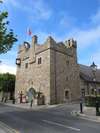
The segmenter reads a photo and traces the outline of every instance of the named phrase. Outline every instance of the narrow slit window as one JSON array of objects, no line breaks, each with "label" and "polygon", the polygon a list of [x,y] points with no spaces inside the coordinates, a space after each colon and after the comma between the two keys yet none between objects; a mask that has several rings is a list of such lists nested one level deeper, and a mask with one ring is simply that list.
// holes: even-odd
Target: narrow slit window
[{"label": "narrow slit window", "polygon": [[41,56],[39,59],[38,57],[38,64],[41,64],[42,62]]},{"label": "narrow slit window", "polygon": [[25,63],[25,67],[27,70],[28,66],[28,63]]}]

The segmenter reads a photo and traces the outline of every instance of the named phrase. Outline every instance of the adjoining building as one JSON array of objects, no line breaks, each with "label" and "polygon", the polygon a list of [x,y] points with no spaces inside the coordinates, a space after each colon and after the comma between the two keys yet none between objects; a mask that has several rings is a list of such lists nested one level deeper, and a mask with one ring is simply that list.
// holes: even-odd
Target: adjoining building
[{"label": "adjoining building", "polygon": [[77,44],[75,40],[71,39],[64,42],[61,42],[57,43],[52,37],[48,37],[44,44],[40,45],[37,40],[37,36],[33,36],[32,38],[32,42],[30,45],[28,42],[24,42],[23,45],[19,46],[19,48],[18,55],[16,60],[17,68],[16,79],[15,92],[15,96],[17,100],[22,92],[23,96],[26,96],[29,91],[33,88],[33,92],[37,94],[37,96],[34,95],[34,101],[38,100],[37,103],[39,102],[39,99],[43,99],[41,100],[41,104],[49,104],[62,103],[68,101],[76,100],[80,98],[80,81],[79,70],[79,66],[77,62]]},{"label": "adjoining building", "polygon": [[79,65],[80,71],[80,86],[81,92],[82,92],[84,96],[95,96],[95,94],[96,92],[99,96],[100,94],[100,69],[97,69],[96,73],[95,71],[95,79],[94,81],[94,77],[91,67],[83,65]]}]

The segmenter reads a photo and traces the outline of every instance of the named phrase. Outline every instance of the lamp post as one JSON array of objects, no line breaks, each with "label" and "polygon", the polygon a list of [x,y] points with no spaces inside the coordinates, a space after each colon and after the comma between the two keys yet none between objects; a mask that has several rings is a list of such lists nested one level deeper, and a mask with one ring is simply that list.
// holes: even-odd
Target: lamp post
[{"label": "lamp post", "polygon": [[95,93],[95,103],[96,111],[96,115],[100,114],[99,113],[99,105],[98,101],[97,92],[96,81],[96,77],[97,65],[95,65],[94,61],[91,66],[90,66],[92,70],[93,76],[94,89]]}]

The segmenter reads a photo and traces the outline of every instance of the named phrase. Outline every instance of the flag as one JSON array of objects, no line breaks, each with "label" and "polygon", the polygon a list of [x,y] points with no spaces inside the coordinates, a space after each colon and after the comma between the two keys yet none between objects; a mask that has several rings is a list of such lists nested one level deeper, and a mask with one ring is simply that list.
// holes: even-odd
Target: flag
[{"label": "flag", "polygon": [[32,33],[31,29],[28,29],[28,32],[27,32],[30,37],[32,34]]}]

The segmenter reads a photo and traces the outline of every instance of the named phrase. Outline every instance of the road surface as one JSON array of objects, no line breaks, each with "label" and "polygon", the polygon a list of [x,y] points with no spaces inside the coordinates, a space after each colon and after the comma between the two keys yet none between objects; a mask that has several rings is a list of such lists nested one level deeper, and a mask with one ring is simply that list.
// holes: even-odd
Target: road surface
[{"label": "road surface", "polygon": [[4,123],[17,132],[15,133],[100,133],[100,123],[98,123],[82,119],[78,117],[72,116],[71,113],[72,110],[78,108],[78,105],[76,104],[69,104],[71,105],[66,104],[58,106],[58,107],[46,109],[36,110],[35,111],[30,109],[23,109],[9,106],[0,104],[0,121]]}]

